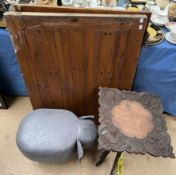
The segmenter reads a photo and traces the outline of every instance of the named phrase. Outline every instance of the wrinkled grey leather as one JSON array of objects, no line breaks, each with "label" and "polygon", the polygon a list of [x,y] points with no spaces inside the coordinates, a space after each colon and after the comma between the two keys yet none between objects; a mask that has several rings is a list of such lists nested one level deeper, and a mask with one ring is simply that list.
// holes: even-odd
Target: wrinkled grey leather
[{"label": "wrinkled grey leather", "polygon": [[77,151],[78,157],[80,160],[83,156],[83,148],[88,148],[94,145],[97,137],[97,129],[95,124],[92,120],[93,116],[86,116],[78,118],[75,114],[71,112],[66,110],[54,109],[39,109],[33,111],[26,116],[22,121],[17,132],[16,141],[19,148],[24,155],[30,159],[35,161],[44,162],[57,162],[62,163],[69,160],[73,155],[74,152]]}]

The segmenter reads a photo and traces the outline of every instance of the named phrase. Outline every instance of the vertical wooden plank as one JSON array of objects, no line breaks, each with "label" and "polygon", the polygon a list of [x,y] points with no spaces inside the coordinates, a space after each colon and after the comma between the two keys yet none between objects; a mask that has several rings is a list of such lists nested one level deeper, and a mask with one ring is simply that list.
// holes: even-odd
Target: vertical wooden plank
[{"label": "vertical wooden plank", "polygon": [[128,40],[127,41],[128,37],[129,31],[118,31],[117,33],[116,31],[115,38],[115,45],[113,53],[114,53],[113,56],[113,61],[112,76],[112,80],[111,87],[118,88],[119,88],[120,84],[122,68],[123,68],[124,60],[125,57],[127,44]]},{"label": "vertical wooden plank", "polygon": [[85,51],[86,53],[85,46],[85,33],[81,31],[71,31],[69,32],[70,42],[70,47],[71,45],[70,52],[70,56],[72,67],[73,84],[74,90],[73,96],[74,100],[74,109],[79,116],[85,114],[85,74],[86,66],[88,66],[84,64],[86,63],[85,58]]},{"label": "vertical wooden plank", "polygon": [[70,55],[70,47],[71,47],[70,43],[70,39],[68,35],[68,31],[63,30],[58,28],[55,28],[54,33],[55,52],[56,52],[59,69],[59,73],[60,77],[59,79],[61,88],[62,95],[63,103],[63,107],[64,109],[68,109],[72,111],[74,110],[73,107],[73,84],[72,71]]},{"label": "vertical wooden plank", "polygon": [[[128,41],[126,50],[126,54],[124,60],[124,62],[121,75],[121,79],[119,88],[128,90],[131,89],[134,77],[136,70],[137,64],[141,49],[144,35],[147,23],[147,18],[143,18],[144,22],[140,24],[140,19],[138,18],[134,18],[130,20],[134,21],[133,22],[133,24],[129,33]],[[142,25],[142,29],[139,28],[140,25]]]},{"label": "vertical wooden plank", "polygon": [[48,73],[49,66],[48,68],[48,61],[49,61],[46,54],[45,45],[46,44],[44,39],[45,35],[45,33],[44,28],[43,30],[39,24],[38,26],[30,27],[28,27],[25,31],[25,36],[27,43],[31,59],[33,67],[33,72],[35,73],[37,81],[37,84],[42,101],[42,107],[51,107],[52,105],[51,95],[50,92],[48,80],[49,80],[48,75],[49,71]]},{"label": "vertical wooden plank", "polygon": [[112,77],[113,59],[113,53],[115,42],[115,32],[109,31],[103,31],[102,33],[101,31],[100,46],[99,63],[98,83],[98,86],[106,87],[110,87],[112,81]]},{"label": "vertical wooden plank", "polygon": [[55,33],[55,37],[56,53],[58,60],[58,64],[60,72],[59,75],[60,75],[59,77],[61,88],[62,93],[63,97],[64,108],[72,111],[75,112],[73,106],[74,103],[73,98],[73,84],[72,69],[70,53],[70,49],[71,47],[70,42],[70,38],[67,30],[56,28]]},{"label": "vertical wooden plank", "polygon": [[33,108],[36,109],[41,107],[41,101],[40,94],[38,89],[36,77],[33,71],[33,67],[29,53],[29,52],[26,41],[24,35],[24,30],[22,30],[23,26],[23,21],[21,16],[14,15],[7,15],[6,18],[8,30],[10,31],[12,41],[16,50],[17,58],[20,64],[20,67],[24,76],[24,79],[27,86],[28,91]]},{"label": "vertical wooden plank", "polygon": [[96,31],[87,31],[85,34],[85,48],[86,56],[85,54],[86,66],[86,75],[85,82],[86,86],[85,87],[85,95],[86,101],[85,106],[86,110],[86,114],[97,114],[98,117],[98,78],[99,62],[99,58],[100,40],[100,32]]},{"label": "vertical wooden plank", "polygon": [[53,27],[44,26],[46,27],[43,27],[43,31],[45,35],[44,37],[43,35],[43,48],[42,48],[45,52],[45,59],[48,59],[46,60],[42,60],[45,62],[47,69],[46,68],[48,87],[50,92],[50,96],[51,100],[50,100],[52,109],[53,108],[64,108],[63,97],[61,89],[60,77],[60,73],[59,64],[60,56],[62,56],[62,52],[58,54],[56,51],[57,49],[55,41],[55,29],[54,25]]}]

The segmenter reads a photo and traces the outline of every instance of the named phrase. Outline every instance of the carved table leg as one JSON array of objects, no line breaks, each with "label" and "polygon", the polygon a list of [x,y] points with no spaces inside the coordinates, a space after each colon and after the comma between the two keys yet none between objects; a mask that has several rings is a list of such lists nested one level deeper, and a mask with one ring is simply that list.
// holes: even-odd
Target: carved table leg
[{"label": "carved table leg", "polygon": [[103,162],[109,153],[110,151],[105,150],[101,150],[100,153],[100,155],[97,161],[96,162],[96,166],[98,166],[103,163]]},{"label": "carved table leg", "polygon": [[115,175],[116,174],[116,170],[118,163],[118,161],[121,155],[121,152],[117,152],[116,157],[115,157],[113,165],[111,171],[110,175]]}]

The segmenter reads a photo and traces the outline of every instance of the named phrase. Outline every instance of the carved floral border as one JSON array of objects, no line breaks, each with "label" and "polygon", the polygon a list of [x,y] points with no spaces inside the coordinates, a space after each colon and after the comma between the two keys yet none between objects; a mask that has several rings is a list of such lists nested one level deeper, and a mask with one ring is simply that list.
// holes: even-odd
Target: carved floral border
[{"label": "carved floral border", "polygon": [[[163,108],[160,102],[160,98],[158,96],[142,92],[140,93],[130,91],[120,90],[113,88],[100,88],[99,95],[99,102],[100,106],[99,111],[99,119],[100,125],[98,129],[99,136],[98,140],[99,144],[99,149],[103,149],[113,151],[120,152],[127,151],[128,153],[145,154],[149,154],[158,157],[158,156],[174,158],[173,149],[171,145],[171,139],[167,131],[166,123],[162,114]],[[126,99],[128,100],[135,101],[133,100],[140,102],[143,106],[145,108],[152,113],[153,117],[153,121],[154,129],[150,132],[146,138],[142,139],[133,138],[129,138],[122,134],[119,129],[115,127],[112,123],[111,117],[112,117],[111,111],[114,106],[118,105],[121,101]]]}]

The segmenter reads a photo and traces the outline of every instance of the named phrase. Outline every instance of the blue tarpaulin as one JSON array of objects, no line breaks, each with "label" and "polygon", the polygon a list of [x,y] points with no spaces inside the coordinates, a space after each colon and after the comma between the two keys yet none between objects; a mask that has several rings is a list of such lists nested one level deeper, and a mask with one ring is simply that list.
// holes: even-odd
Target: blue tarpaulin
[{"label": "blue tarpaulin", "polygon": [[176,45],[171,44],[166,41],[165,41],[160,44],[153,46],[143,47],[141,53],[134,82],[133,87],[134,90],[141,91],[152,92],[150,93],[158,94],[161,98],[162,103],[164,107],[164,110],[169,113],[176,116]]},{"label": "blue tarpaulin", "polygon": [[13,46],[10,39],[9,33],[8,31],[4,29],[0,29],[0,92],[9,95],[27,95],[27,91],[24,82],[16,57]]}]

